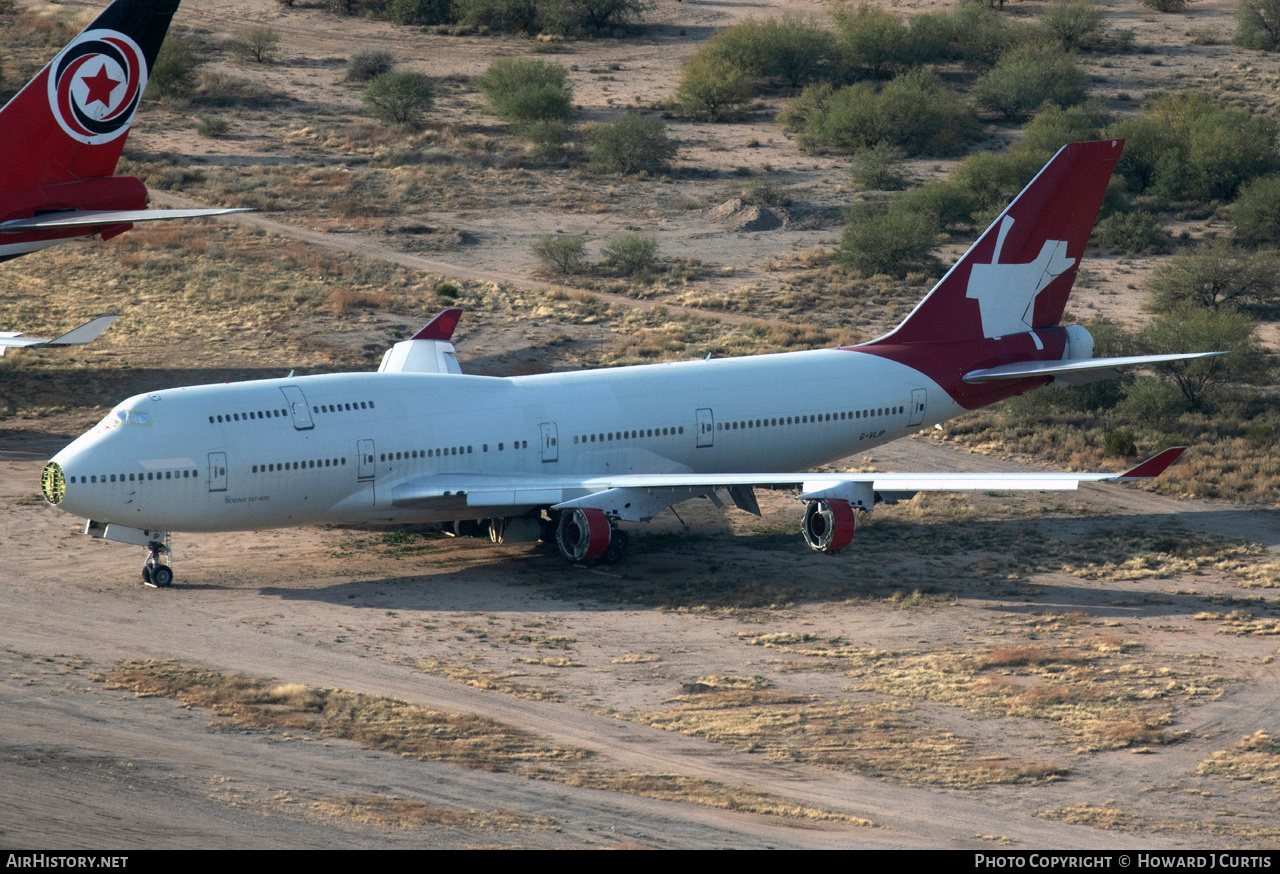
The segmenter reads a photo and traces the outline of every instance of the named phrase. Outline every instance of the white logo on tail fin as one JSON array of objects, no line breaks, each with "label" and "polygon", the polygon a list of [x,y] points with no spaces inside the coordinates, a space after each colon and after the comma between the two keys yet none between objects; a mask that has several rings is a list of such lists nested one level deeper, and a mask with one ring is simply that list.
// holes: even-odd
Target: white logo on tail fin
[{"label": "white logo on tail fin", "polygon": [[984,337],[994,338],[1031,330],[1036,295],[1074,264],[1076,259],[1066,257],[1067,241],[1046,240],[1034,262],[1020,264],[1000,264],[999,260],[1006,236],[1015,221],[1007,215],[1001,223],[991,264],[973,264],[965,296],[979,301]]}]

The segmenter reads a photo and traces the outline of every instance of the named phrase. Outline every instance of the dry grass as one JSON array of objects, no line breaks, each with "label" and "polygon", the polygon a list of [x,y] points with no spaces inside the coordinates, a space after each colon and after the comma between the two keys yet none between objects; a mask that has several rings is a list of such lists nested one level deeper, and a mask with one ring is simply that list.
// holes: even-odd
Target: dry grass
[{"label": "dry grass", "polygon": [[[445,677],[472,687],[489,691],[496,691],[530,700],[563,701],[563,696],[555,690],[545,686],[530,686],[523,683],[516,682],[511,678],[524,676],[518,672],[501,674],[491,671],[466,667],[441,660],[435,657],[414,660],[410,663],[414,669],[424,673]],[[566,662],[566,666],[572,663]]]},{"label": "dry grass", "polygon": [[1209,759],[1199,765],[1196,771],[1197,775],[1215,775],[1234,780],[1245,780],[1263,784],[1280,783],[1280,743],[1264,731],[1259,730],[1252,735],[1245,737],[1231,750],[1214,752]]},{"label": "dry grass", "polygon": [[[352,741],[363,747],[480,770],[513,772],[526,777],[665,800],[780,816],[841,821],[865,825],[872,823],[842,813],[810,807],[782,797],[704,779],[675,774],[643,774],[588,767],[593,751],[572,747],[558,747],[531,734],[480,716],[440,712],[386,697],[296,684],[282,684],[269,679],[184,666],[174,662],[125,660],[105,673],[105,688],[129,690],[139,697],[174,697],[189,707],[207,707],[233,724],[284,733],[300,731]],[[506,812],[460,812],[382,796],[324,800],[312,806],[317,812],[399,827],[435,824],[489,828],[553,825],[544,819],[531,820]]]},{"label": "dry grass", "polygon": [[1086,802],[1082,802],[1062,808],[1057,808],[1039,812],[1037,815],[1043,818],[1110,830],[1136,831],[1145,825],[1140,819],[1116,808],[1110,800],[1100,805],[1092,805]]},{"label": "dry grass", "polygon": [[310,803],[310,810],[322,815],[386,828],[415,829],[426,827],[437,827],[491,830],[508,830],[530,828],[555,828],[556,822],[549,817],[531,817],[511,811],[500,810],[482,811],[447,808],[422,802],[383,795],[367,795],[350,797],[328,798]]}]

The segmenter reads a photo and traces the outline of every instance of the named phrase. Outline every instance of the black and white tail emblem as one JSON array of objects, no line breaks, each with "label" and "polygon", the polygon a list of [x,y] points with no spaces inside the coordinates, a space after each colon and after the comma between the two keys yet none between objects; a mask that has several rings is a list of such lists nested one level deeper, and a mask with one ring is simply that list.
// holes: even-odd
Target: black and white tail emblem
[{"label": "black and white tail emblem", "polygon": [[144,54],[135,41],[125,34],[112,30],[96,29],[82,33],[64,49],[50,66],[48,78],[48,97],[53,114],[62,129],[71,137],[83,143],[94,145],[110,142],[127,132],[147,82],[147,67]]}]

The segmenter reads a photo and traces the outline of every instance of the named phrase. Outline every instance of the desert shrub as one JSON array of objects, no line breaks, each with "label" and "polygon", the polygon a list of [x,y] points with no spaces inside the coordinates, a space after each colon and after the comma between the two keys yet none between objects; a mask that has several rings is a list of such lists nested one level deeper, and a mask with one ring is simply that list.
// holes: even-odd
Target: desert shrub
[{"label": "desert shrub", "polygon": [[1032,111],[1047,103],[1063,107],[1078,104],[1084,100],[1083,73],[1074,58],[1053,45],[1027,44],[1009,52],[987,73],[975,82],[974,89],[977,102],[984,107],[1012,119],[1023,119]]},{"label": "desert shrub", "polygon": [[582,236],[545,235],[533,245],[532,252],[539,260],[544,268],[550,272],[567,275],[579,273],[585,265],[585,242]]},{"label": "desert shrub", "polygon": [[598,125],[586,133],[587,149],[591,168],[599,172],[629,174],[644,172],[655,174],[667,170],[677,149],[667,136],[666,129],[661,119],[629,112],[616,122]]},{"label": "desert shrub", "polygon": [[544,0],[537,4],[539,8],[538,20],[540,28],[565,33],[584,32],[594,34],[608,33],[640,19],[652,4],[647,0]]},{"label": "desert shrub", "polygon": [[1039,19],[1039,26],[1066,51],[1090,47],[1101,41],[1105,33],[1103,8],[1091,0],[1055,0]]},{"label": "desert shrub", "polygon": [[485,27],[491,30],[505,32],[521,32],[536,33],[538,28],[539,3],[535,0],[452,0],[453,15],[459,23],[472,27]]},{"label": "desert shrub", "polygon": [[560,160],[565,156],[569,148],[569,128],[564,122],[557,120],[538,120],[522,127],[520,131],[520,137],[530,143],[533,148],[532,152],[534,159],[546,161]]},{"label": "desert shrub", "polygon": [[457,299],[462,290],[455,284],[447,281],[442,281],[437,285],[435,290],[437,297],[447,302],[451,302]]},{"label": "desert shrub", "polygon": [[1140,0],[1141,5],[1149,9],[1163,13],[1178,12],[1185,11],[1190,0]]},{"label": "desert shrub", "polygon": [[930,252],[937,240],[937,226],[925,215],[892,208],[886,212],[853,218],[845,225],[838,253],[839,260],[856,274],[865,277],[883,274],[901,277],[912,271],[927,269],[933,265]]},{"label": "desert shrub", "polygon": [[601,249],[605,263],[623,275],[630,276],[651,271],[656,264],[658,247],[656,239],[651,236],[634,232],[622,234],[607,241]]},{"label": "desert shrub", "polygon": [[736,116],[738,108],[752,98],[752,77],[725,58],[699,52],[684,66],[675,97],[676,106],[684,117],[701,118],[711,122],[727,120]]},{"label": "desert shrub", "polygon": [[1264,384],[1270,376],[1266,359],[1257,344],[1255,322],[1239,311],[1185,305],[1155,319],[1137,333],[1135,339],[1141,351],[1147,354],[1170,354],[1182,352],[1223,351],[1229,354],[1186,361],[1173,361],[1154,365],[1154,369],[1179,389],[1190,409],[1202,409],[1222,387],[1234,384]]},{"label": "desert shrub", "polygon": [[1242,187],[1236,200],[1230,207],[1231,218],[1235,226],[1234,239],[1246,245],[1280,245],[1280,175],[1274,174],[1258,178]]},{"label": "desert shrub", "polygon": [[1236,12],[1237,29],[1235,39],[1235,44],[1248,48],[1272,51],[1280,50],[1280,0],[1240,0]]},{"label": "desert shrub", "polygon": [[392,71],[374,78],[367,87],[362,98],[369,115],[387,123],[409,128],[419,127],[424,115],[434,102],[428,76],[410,71]]},{"label": "desert shrub", "polygon": [[1274,146],[1280,127],[1269,117],[1251,115],[1247,110],[1223,106],[1215,97],[1199,92],[1179,92],[1156,98],[1139,115],[1120,119],[1109,128],[1110,136],[1126,139],[1126,147],[1116,168],[1132,190],[1152,196],[1158,203],[1171,204],[1231,199],[1241,185],[1278,168]]},{"label": "desert shrub", "polygon": [[1116,212],[1098,222],[1090,240],[1102,248],[1134,255],[1159,253],[1164,251],[1168,242],[1168,233],[1155,216],[1145,211]]},{"label": "desert shrub", "polygon": [[394,22],[405,25],[422,25],[426,26],[450,23],[452,19],[452,0],[390,0],[385,9],[384,15]]},{"label": "desert shrub", "polygon": [[1124,428],[1105,432],[1103,436],[1103,448],[1106,455],[1116,457],[1130,457],[1137,454],[1137,449],[1133,432]]},{"label": "desert shrub", "polygon": [[900,146],[908,154],[950,155],[960,151],[978,132],[977,118],[970,106],[953,91],[943,85],[934,69],[926,67],[899,76],[877,91],[872,83],[861,83],[838,90],[823,82],[809,87],[779,115],[779,121],[795,134],[801,150],[812,152],[836,150],[853,152],[882,143]]},{"label": "desert shrub", "polygon": [[274,29],[265,27],[240,30],[229,44],[233,54],[242,61],[254,61],[258,63],[270,63],[274,60],[278,51],[280,36]]},{"label": "desert shrub", "polygon": [[225,136],[230,131],[230,124],[225,119],[217,117],[207,117],[200,120],[197,124],[196,130],[198,135],[203,137],[214,138]]},{"label": "desert shrub", "polygon": [[147,93],[158,99],[169,99],[187,97],[195,81],[197,69],[200,63],[191,40],[177,33],[171,33],[162,44],[154,64],[149,72]]},{"label": "desert shrub", "polygon": [[981,69],[993,67],[1001,57],[1017,45],[1029,39],[1031,33],[1028,27],[1014,24],[989,7],[973,3],[960,4],[954,13],[953,24],[955,53],[968,67]]},{"label": "desert shrub", "polygon": [[1040,109],[1022,128],[1022,135],[1011,151],[1032,153],[1044,163],[1063,146],[1071,143],[1097,139],[1110,118],[1106,113],[1088,107],[1074,106],[1066,108],[1052,105]]},{"label": "desert shrub", "polygon": [[517,125],[527,124],[539,120],[566,120],[572,116],[572,89],[566,80],[567,72],[564,67],[540,60],[523,60],[504,58],[496,61],[481,75],[474,78],[473,83],[483,94],[492,112],[504,120]]},{"label": "desert shrub", "polygon": [[905,186],[905,178],[901,170],[901,163],[906,153],[897,146],[885,143],[881,143],[855,152],[848,170],[850,176],[856,183],[865,188],[880,190],[898,190]]},{"label": "desert shrub", "polygon": [[1198,246],[1192,251],[1176,255],[1159,263],[1145,286],[1151,297],[1151,308],[1158,312],[1170,312],[1186,304],[1209,308],[1271,307],[1280,302],[1280,256],[1272,250],[1251,251],[1238,248],[1226,240],[1214,240]]},{"label": "desert shrub", "polygon": [[387,50],[367,47],[356,50],[348,60],[345,78],[349,81],[356,81],[360,82],[369,81],[392,70],[395,65],[395,59],[393,54]]},{"label": "desert shrub", "polygon": [[954,42],[956,27],[953,17],[944,13],[925,13],[913,15],[905,22],[896,14],[863,3],[856,7],[838,6],[831,13],[836,29],[836,41],[844,67],[849,71],[864,72],[879,77],[927,64],[944,62],[956,56]]}]

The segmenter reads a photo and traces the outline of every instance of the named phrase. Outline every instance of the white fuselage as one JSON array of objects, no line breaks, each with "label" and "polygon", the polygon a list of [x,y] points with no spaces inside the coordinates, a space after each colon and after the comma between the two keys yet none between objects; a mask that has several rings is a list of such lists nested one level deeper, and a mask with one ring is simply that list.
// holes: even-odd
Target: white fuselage
[{"label": "white fuselage", "polygon": [[[61,509],[105,523],[169,532],[240,530],[323,522],[426,522],[492,516],[474,506],[461,516],[457,499],[392,506],[393,487],[437,475],[476,475],[518,478],[592,474],[799,471],[878,445],[963,411],[934,382],[910,367],[854,350],[817,351],[505,378],[436,373],[339,374],[170,389],[132,397],[55,457],[67,479]],[[518,508],[504,507],[500,515],[516,515]]]}]

